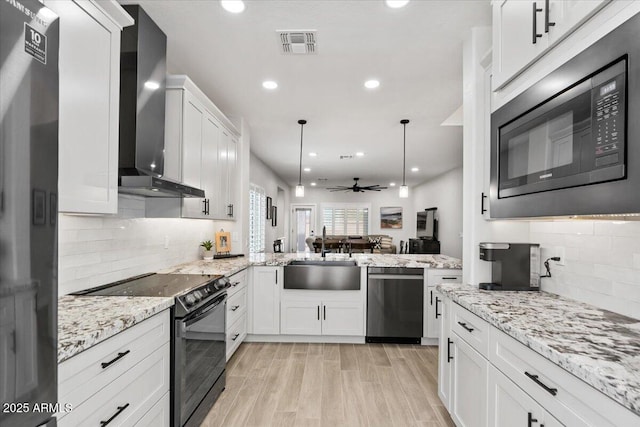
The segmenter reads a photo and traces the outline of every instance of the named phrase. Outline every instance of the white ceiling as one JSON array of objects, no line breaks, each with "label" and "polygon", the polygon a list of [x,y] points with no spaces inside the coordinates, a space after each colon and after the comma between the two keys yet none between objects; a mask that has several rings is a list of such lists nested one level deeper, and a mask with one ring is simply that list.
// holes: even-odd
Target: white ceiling
[{"label": "white ceiling", "polygon": [[[462,42],[472,27],[490,25],[490,0],[463,1],[459,0],[439,1],[413,0],[403,9],[390,9],[380,0],[338,1],[334,0],[246,1],[246,10],[237,16],[224,11],[217,1],[136,0],[168,36],[168,66],[171,73],[188,74],[227,116],[244,117],[251,126],[251,150],[291,186],[297,184],[300,138],[298,119],[305,119],[303,166],[312,168],[310,173],[303,172],[303,183],[307,185],[318,178],[329,178],[319,186],[350,185],[354,176],[361,177],[360,185],[400,183],[402,179],[402,126],[399,119],[407,118],[412,121],[407,127],[407,184],[415,185],[462,164],[462,128],[439,126],[462,104]],[[276,30],[283,29],[317,29],[317,54],[304,56],[280,54]],[[363,82],[371,77],[380,80],[381,86],[374,90],[364,89]],[[268,79],[278,81],[279,87],[273,91],[262,89],[261,82]],[[339,161],[339,155],[354,154],[358,151],[365,151],[365,157]],[[413,165],[421,168],[417,174],[409,171]],[[314,158],[307,156],[312,150],[319,154]]]}]

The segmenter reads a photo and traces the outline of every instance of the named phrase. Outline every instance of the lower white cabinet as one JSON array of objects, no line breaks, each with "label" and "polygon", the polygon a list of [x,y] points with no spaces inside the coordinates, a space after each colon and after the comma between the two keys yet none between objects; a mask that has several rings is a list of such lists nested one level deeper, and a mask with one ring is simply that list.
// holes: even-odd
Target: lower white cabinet
[{"label": "lower white cabinet", "polygon": [[251,290],[251,297],[252,327],[250,330],[252,334],[259,334],[275,335],[280,334],[280,298],[281,282],[283,279],[283,271],[282,267],[261,266],[253,266],[253,278]]},{"label": "lower white cabinet", "polygon": [[451,403],[450,414],[455,423],[459,426],[469,427],[473,426],[482,427],[487,426],[487,403],[488,371],[489,361],[455,333],[451,333],[452,345],[451,351],[453,359],[451,363]]},{"label": "lower white cabinet", "polygon": [[[110,420],[110,425],[144,425],[169,426],[169,403],[168,398],[170,379],[170,312],[166,310],[59,364],[59,378],[58,393],[60,402],[71,404],[73,408],[71,412],[57,414],[59,426],[102,425]],[[141,423],[145,419],[153,420],[153,424]]]},{"label": "lower white cabinet", "polygon": [[541,407],[536,401],[523,391],[512,381],[493,366],[489,366],[489,374],[488,393],[489,425],[496,427],[529,426],[537,426],[552,427],[561,426],[563,425]]},{"label": "lower white cabinet", "polygon": [[452,351],[453,340],[451,339],[450,314],[451,301],[438,292],[434,292],[434,299],[440,311],[440,330],[438,356],[438,395],[446,409],[451,412],[451,388],[452,360],[453,360]]},{"label": "lower white cabinet", "polygon": [[462,274],[461,270],[449,269],[451,270],[431,269],[426,269],[425,274],[424,310],[423,323],[423,337],[430,338],[438,338],[440,334],[439,310],[436,310],[436,300],[434,295],[438,284],[449,283],[461,283],[462,278]]},{"label": "lower white cabinet", "polygon": [[247,279],[248,273],[246,269],[229,277],[231,285],[228,291],[226,318],[226,360],[228,361],[246,337],[247,333],[247,317],[248,313],[247,304],[248,300],[247,295],[248,286]]},{"label": "lower white cabinet", "polygon": [[[330,291],[317,295],[318,291],[291,291],[297,295],[293,297],[286,295],[290,291],[286,291],[282,298],[281,311],[281,333],[285,335],[322,335],[345,336],[364,336],[364,323],[363,304],[359,291]],[[300,292],[307,294],[300,296]]]}]

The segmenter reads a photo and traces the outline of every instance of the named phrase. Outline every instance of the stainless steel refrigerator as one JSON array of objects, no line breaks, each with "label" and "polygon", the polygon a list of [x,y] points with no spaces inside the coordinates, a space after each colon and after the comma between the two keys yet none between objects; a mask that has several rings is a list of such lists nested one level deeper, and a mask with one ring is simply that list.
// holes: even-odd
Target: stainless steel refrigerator
[{"label": "stainless steel refrigerator", "polygon": [[0,427],[54,425],[57,399],[57,224],[58,138],[58,49],[59,25],[57,16],[36,0],[1,0],[0,5],[0,401]]}]

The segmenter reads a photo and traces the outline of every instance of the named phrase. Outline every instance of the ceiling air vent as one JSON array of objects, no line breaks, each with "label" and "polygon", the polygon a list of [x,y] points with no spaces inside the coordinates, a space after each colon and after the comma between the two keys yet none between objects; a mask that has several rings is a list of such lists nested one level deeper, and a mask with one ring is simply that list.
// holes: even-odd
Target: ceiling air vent
[{"label": "ceiling air vent", "polygon": [[316,54],[316,30],[277,30],[281,47],[284,54]]},{"label": "ceiling air vent", "polygon": [[353,159],[354,156],[352,155],[340,155],[340,160],[351,159]]}]

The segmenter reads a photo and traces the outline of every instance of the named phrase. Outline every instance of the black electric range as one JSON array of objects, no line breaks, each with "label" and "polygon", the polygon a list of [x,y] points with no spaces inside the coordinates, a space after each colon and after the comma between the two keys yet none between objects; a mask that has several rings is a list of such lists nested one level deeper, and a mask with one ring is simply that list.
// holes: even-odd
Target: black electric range
[{"label": "black electric range", "polygon": [[169,297],[176,298],[172,313],[171,356],[171,425],[177,427],[199,426],[225,387],[226,347],[226,289],[232,285],[226,277],[217,275],[163,274],[151,274],[136,277],[78,293],[75,295],[102,296],[124,296]]}]

